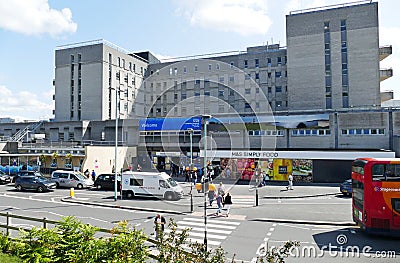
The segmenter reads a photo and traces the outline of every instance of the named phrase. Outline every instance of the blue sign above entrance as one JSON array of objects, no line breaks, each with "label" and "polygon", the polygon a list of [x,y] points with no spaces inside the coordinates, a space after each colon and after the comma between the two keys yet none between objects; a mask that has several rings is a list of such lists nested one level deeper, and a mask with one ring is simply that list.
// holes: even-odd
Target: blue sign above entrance
[{"label": "blue sign above entrance", "polygon": [[157,131],[178,130],[185,130],[192,129],[196,131],[201,131],[201,123],[202,117],[194,117],[190,118],[157,118],[139,119],[139,131]]}]

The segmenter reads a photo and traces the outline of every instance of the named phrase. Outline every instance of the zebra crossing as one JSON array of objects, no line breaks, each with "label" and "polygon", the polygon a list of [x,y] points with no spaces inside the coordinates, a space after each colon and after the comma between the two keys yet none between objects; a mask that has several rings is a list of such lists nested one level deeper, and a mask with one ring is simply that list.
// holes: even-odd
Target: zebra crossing
[{"label": "zebra crossing", "polygon": [[[240,221],[237,221],[226,218],[207,218],[207,243],[209,246],[213,246],[217,247],[240,225]],[[189,236],[187,240],[192,243],[204,243],[204,234],[205,230],[204,223],[204,218],[198,217],[186,217],[176,222],[178,232],[179,232],[185,229],[190,229],[188,232]],[[164,232],[168,233],[172,230],[166,228]]]},{"label": "zebra crossing", "polygon": [[232,208],[237,207],[250,207],[255,206],[255,196],[253,195],[236,195],[232,196],[232,201],[233,203]]}]

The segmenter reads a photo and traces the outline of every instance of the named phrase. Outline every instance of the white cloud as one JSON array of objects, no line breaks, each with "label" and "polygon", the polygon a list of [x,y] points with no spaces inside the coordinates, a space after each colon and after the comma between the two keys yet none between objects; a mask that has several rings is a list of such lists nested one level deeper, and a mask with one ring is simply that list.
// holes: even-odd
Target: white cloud
[{"label": "white cloud", "polygon": [[208,29],[229,32],[235,32],[244,36],[266,34],[272,23],[267,13],[267,5],[266,1],[260,0],[194,0],[190,1],[180,0],[176,2],[179,7],[176,11],[178,15],[182,15],[186,17],[192,26],[198,26]]},{"label": "white cloud", "polygon": [[[43,117],[49,118],[51,116],[53,108],[53,104],[51,98],[54,91],[49,91],[43,94],[36,94],[29,91],[13,92],[4,86],[0,85],[0,104],[3,107],[0,107],[0,116],[13,118],[19,120],[22,118],[25,120],[39,119]],[[49,103],[44,102],[38,98],[48,99]]]},{"label": "white cloud", "polygon": [[52,37],[56,37],[65,33],[74,33],[77,29],[77,24],[72,21],[72,13],[70,9],[65,8],[60,11],[59,10],[51,9],[48,3],[48,0],[18,0],[16,1],[0,1],[0,27],[8,30],[30,35],[50,34]]}]

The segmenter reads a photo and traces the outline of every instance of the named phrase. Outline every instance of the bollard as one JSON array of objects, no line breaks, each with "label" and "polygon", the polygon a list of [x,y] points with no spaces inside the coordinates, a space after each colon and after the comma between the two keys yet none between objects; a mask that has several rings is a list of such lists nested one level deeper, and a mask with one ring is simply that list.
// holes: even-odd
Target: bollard
[{"label": "bollard", "polygon": [[74,188],[70,188],[70,198],[75,198]]}]

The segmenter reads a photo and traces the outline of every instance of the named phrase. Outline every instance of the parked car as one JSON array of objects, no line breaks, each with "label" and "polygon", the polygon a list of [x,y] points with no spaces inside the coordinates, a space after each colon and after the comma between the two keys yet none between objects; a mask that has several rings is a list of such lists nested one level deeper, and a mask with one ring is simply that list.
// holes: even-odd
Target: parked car
[{"label": "parked car", "polygon": [[[114,190],[115,186],[115,174],[100,174],[96,179],[94,183],[94,187],[99,190],[101,189],[108,190]],[[117,175],[117,188],[119,191],[121,184],[121,179],[120,175]]]},{"label": "parked car", "polygon": [[28,190],[35,190],[39,192],[49,191],[55,189],[57,184],[53,182],[46,178],[38,176],[21,176],[17,178],[16,177],[15,186],[15,187],[17,191]]},{"label": "parked car", "polygon": [[8,175],[1,171],[0,172],[0,184],[6,184],[11,182],[12,180],[11,176]]},{"label": "parked car", "polygon": [[56,183],[57,187],[75,187],[79,189],[92,187],[95,183],[91,179],[84,176],[81,172],[75,171],[59,170],[55,170],[57,171],[53,171],[51,176],[51,180]]},{"label": "parked car", "polygon": [[347,196],[347,195],[351,195],[352,193],[352,179],[349,179],[345,181],[340,185],[340,192]]},{"label": "parked car", "polygon": [[40,172],[31,170],[22,170],[16,173],[12,179],[12,183],[13,182],[15,183],[17,178],[23,176],[30,176],[45,177]]}]

